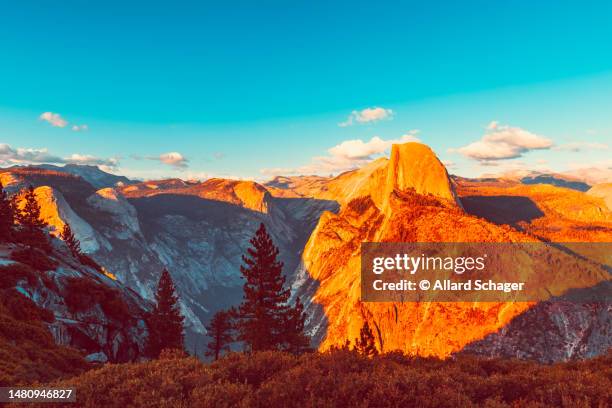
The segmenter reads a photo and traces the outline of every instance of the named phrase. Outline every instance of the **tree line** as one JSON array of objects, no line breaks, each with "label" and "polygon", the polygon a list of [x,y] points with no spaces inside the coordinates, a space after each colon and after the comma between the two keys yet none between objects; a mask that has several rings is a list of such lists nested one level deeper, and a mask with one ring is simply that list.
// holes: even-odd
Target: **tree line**
[{"label": "tree line", "polygon": [[[231,350],[232,343],[241,343],[245,352],[276,351],[283,351],[297,354],[312,351],[310,338],[305,332],[306,317],[303,304],[298,296],[291,305],[290,300],[290,290],[285,287],[285,278],[282,273],[283,263],[278,260],[279,251],[262,222],[250,242],[250,246],[242,257],[243,264],[240,271],[244,280],[242,301],[238,306],[216,312],[206,327],[210,340],[206,345],[205,355],[215,360]],[[149,320],[150,336],[148,355],[156,358],[165,349],[183,349],[183,318],[180,313],[176,291],[169,273],[165,268],[160,278],[156,295],[156,305]],[[348,350],[352,349],[365,356],[372,357],[378,354],[375,337],[366,319],[352,347],[349,340],[340,349]]]},{"label": "tree line", "polygon": [[[305,332],[306,317],[303,305],[299,297],[290,303],[291,292],[286,286],[285,277],[282,272],[283,264],[279,259],[279,251],[262,222],[250,241],[250,246],[242,257],[241,274],[244,280],[242,302],[233,308],[216,312],[206,327],[210,340],[206,345],[205,355],[216,360],[229,351],[233,344],[241,344],[244,352],[270,351],[282,351],[298,354],[311,351],[311,339]],[[10,198],[0,182],[0,243],[14,242],[24,246],[16,260],[35,266],[51,252],[52,248],[46,229],[47,225],[41,218],[41,209],[32,185]],[[184,317],[181,313],[178,294],[169,271],[164,268],[158,282],[153,309],[146,316],[149,335],[145,350],[147,357],[158,358],[164,349],[176,349],[184,351]],[[72,255],[83,264],[102,270],[98,264],[81,250],[80,244],[69,224],[65,223],[60,236]],[[363,354],[370,356],[377,354],[374,336],[366,321],[353,348]],[[350,348],[350,341],[341,348]]]},{"label": "tree line", "polygon": [[[304,330],[306,316],[304,312],[304,307],[299,298],[290,304],[290,291],[285,284],[285,278],[282,273],[283,263],[278,260],[279,251],[262,223],[250,241],[250,246],[242,257],[243,264],[239,269],[244,280],[242,302],[235,307],[216,312],[206,327],[210,340],[206,345],[205,355],[215,360],[230,350],[232,344],[240,342],[244,351],[251,352],[277,350],[298,354],[311,350],[310,341]],[[169,272],[165,268],[161,275],[155,296],[156,304],[148,319],[150,332],[147,354],[155,358],[165,349],[183,349],[183,317],[180,312],[178,297]]]}]

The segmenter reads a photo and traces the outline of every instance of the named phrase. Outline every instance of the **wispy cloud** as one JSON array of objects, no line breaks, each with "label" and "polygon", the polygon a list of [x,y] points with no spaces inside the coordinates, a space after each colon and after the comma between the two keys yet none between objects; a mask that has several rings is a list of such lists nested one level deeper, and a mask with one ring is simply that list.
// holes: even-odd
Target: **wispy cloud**
[{"label": "wispy cloud", "polygon": [[605,150],[609,148],[608,144],[603,143],[593,142],[570,142],[554,147],[553,150],[575,152],[581,152],[587,150]]},{"label": "wispy cloud", "polygon": [[328,155],[313,157],[310,163],[296,168],[270,168],[262,169],[261,173],[267,176],[288,175],[327,175],[355,169],[388,152],[392,145],[395,144],[420,141],[416,136],[419,130],[412,130],[396,139],[389,139],[385,140],[377,136],[372,137],[369,141],[365,141],[358,139],[344,141],[339,144],[328,149]]},{"label": "wispy cloud", "polygon": [[506,125],[502,125],[493,120],[487,127],[485,134],[480,140],[456,149],[450,149],[451,152],[457,152],[465,156],[482,162],[486,162],[518,158],[524,154],[532,150],[545,149],[550,149],[553,145],[552,140],[518,127],[513,127]]},{"label": "wispy cloud", "polygon": [[98,166],[106,166],[112,168],[116,167],[118,164],[118,159],[114,158],[110,158],[106,159],[90,155],[73,154],[63,160],[67,163]]},{"label": "wispy cloud", "polygon": [[76,132],[81,132],[89,130],[89,128],[87,124],[82,124],[84,125],[73,125],[71,129]]},{"label": "wispy cloud", "polygon": [[[48,123],[54,127],[64,128],[68,126],[70,122],[64,118],[58,113],[48,111],[42,113],[39,117],[39,119]],[[87,131],[89,128],[87,124],[83,124],[79,125],[78,124],[74,124],[69,128],[73,131],[78,132]]]},{"label": "wispy cloud", "polygon": [[147,159],[152,160],[158,161],[169,166],[176,168],[188,168],[188,160],[181,153],[177,152],[167,152],[169,153],[164,153],[158,156],[147,157]]},{"label": "wispy cloud", "polygon": [[387,109],[380,107],[373,107],[371,108],[367,108],[360,111],[355,110],[351,112],[351,113],[345,121],[338,124],[338,126],[343,127],[351,126],[355,124],[362,124],[371,123],[387,119],[391,119],[393,116],[393,112],[391,109]]},{"label": "wispy cloud", "polygon": [[0,144],[0,164],[7,165],[48,164],[76,164],[89,165],[104,166],[108,168],[115,168],[118,164],[118,159],[114,158],[101,158],[90,155],[74,154],[67,157],[62,157],[49,153],[48,149],[44,148],[39,149],[31,148],[14,148],[7,144]]},{"label": "wispy cloud", "polygon": [[68,121],[61,117],[62,116],[58,113],[50,112],[43,112],[39,117],[39,119],[45,121],[54,127],[58,127],[63,128],[67,126],[68,125]]}]

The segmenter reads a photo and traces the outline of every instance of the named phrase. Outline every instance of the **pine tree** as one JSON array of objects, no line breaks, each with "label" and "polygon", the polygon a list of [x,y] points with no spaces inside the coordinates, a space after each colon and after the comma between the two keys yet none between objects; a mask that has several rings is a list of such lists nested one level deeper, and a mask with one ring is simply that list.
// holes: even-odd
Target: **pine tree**
[{"label": "pine tree", "polygon": [[0,180],[0,242],[8,242],[12,241],[13,237],[14,223],[14,215],[13,206],[11,201],[8,197],[7,193],[4,189],[3,185]]},{"label": "pine tree", "polygon": [[148,317],[149,337],[147,347],[147,354],[153,357],[158,357],[163,349],[175,349],[184,350],[183,317],[180,312],[178,297],[176,293],[174,284],[167,269],[163,269],[159,282],[155,298],[156,300],[156,305]]},{"label": "pine tree", "polygon": [[375,344],[375,339],[373,334],[367,321],[365,321],[360,331],[360,337],[357,339],[355,339],[355,350],[361,354],[368,357],[372,357],[378,355],[378,351]]},{"label": "pine tree", "polygon": [[24,244],[32,248],[37,248],[49,253],[51,249],[45,230],[46,224],[41,218],[41,209],[37,201],[33,186],[31,184],[24,194],[25,205],[18,214],[18,220],[20,225],[19,234],[19,240]]},{"label": "pine tree", "polygon": [[284,341],[286,317],[290,310],[287,303],[291,291],[284,288],[285,278],[282,274],[283,263],[277,260],[279,252],[266,230],[265,226],[261,224],[255,235],[250,241],[252,247],[247,249],[247,254],[242,257],[244,264],[240,269],[242,274],[246,281],[243,287],[243,300],[237,311],[237,318],[238,340],[243,341],[247,350],[254,351],[282,349]]},{"label": "pine tree", "polygon": [[304,311],[304,307],[299,297],[296,300],[295,304],[289,311],[287,315],[287,321],[285,325],[285,349],[291,353],[298,354],[311,350],[310,343],[310,337],[306,335],[304,330],[306,317]]},{"label": "pine tree", "polygon": [[82,254],[80,246],[80,242],[76,238],[69,224],[65,223],[60,237],[66,244],[70,250],[73,256],[80,260]]},{"label": "pine tree", "polygon": [[230,350],[230,344],[234,341],[233,334],[233,327],[231,313],[223,310],[216,313],[207,327],[208,334],[212,339],[207,345],[207,350],[204,354],[209,357],[213,357],[215,361],[218,360],[222,352]]}]

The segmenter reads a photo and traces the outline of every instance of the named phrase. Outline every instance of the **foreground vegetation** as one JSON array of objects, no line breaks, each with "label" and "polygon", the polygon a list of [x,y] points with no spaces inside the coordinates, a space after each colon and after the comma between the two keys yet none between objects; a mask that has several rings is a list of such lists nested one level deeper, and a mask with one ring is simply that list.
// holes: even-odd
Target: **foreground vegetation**
[{"label": "foreground vegetation", "polygon": [[530,407],[558,406],[573,407],[604,407],[612,405],[612,354],[587,361],[565,363],[547,366],[525,361],[474,358],[464,356],[448,360],[413,358],[394,353],[368,358],[354,351],[338,350],[328,353],[308,353],[298,356],[281,352],[233,353],[209,365],[181,354],[164,352],[159,360],[117,365],[108,365],[53,385],[76,387],[78,401],[85,407],[143,406],[152,407],[331,407],[341,406],[360,407],[468,407],[474,406],[497,407],[513,406]]},{"label": "foreground vegetation", "polygon": [[80,373],[90,367],[78,351],[69,347],[57,345],[48,329],[47,325],[55,320],[53,313],[39,307],[31,300],[17,291],[14,286],[18,279],[35,279],[36,272],[24,265],[13,266],[0,266],[0,386],[12,386],[28,384],[37,381],[47,381]]}]

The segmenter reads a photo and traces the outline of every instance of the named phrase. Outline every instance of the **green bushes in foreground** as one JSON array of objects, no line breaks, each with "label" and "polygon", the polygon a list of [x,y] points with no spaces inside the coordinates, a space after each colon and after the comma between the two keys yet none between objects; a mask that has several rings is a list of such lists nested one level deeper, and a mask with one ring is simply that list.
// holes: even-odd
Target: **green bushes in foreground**
[{"label": "green bushes in foreground", "polygon": [[612,407],[612,354],[587,361],[548,365],[512,360],[493,360],[465,357],[445,361],[409,357],[393,353],[369,359],[351,351],[340,350],[330,353],[313,353],[297,356],[280,352],[263,352],[251,354],[231,354],[210,365],[179,354],[166,354],[165,358],[148,362],[105,366],[54,385],[76,387],[78,401],[85,407],[112,406],[191,407],[476,407],[535,407],[554,406],[577,407]]}]

